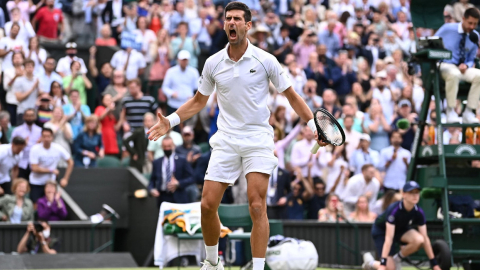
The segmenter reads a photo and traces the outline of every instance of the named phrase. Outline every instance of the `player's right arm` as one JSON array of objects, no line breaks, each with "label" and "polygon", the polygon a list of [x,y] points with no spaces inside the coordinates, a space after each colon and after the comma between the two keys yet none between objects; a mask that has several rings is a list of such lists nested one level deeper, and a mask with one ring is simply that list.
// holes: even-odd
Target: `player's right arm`
[{"label": "player's right arm", "polygon": [[385,269],[386,265],[386,260],[389,255],[389,253],[393,243],[393,239],[395,231],[395,225],[388,222],[386,222],[386,228],[384,245],[383,246],[381,256],[381,263],[385,258],[385,266],[381,264],[378,270],[382,270]]}]

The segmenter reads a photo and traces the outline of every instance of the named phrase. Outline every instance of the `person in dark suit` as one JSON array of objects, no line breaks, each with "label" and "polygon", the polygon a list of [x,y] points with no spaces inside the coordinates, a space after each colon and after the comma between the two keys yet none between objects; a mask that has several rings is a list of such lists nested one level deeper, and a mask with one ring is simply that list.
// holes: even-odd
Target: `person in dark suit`
[{"label": "person in dark suit", "polygon": [[146,154],[148,143],[148,137],[146,131],[155,124],[155,116],[151,113],[146,113],[144,116],[144,127],[138,128],[134,130],[132,134],[123,141],[123,143],[130,155],[131,156],[129,166],[136,168],[139,172],[143,172],[146,164]]},{"label": "person in dark suit", "polygon": [[272,173],[269,180],[269,186],[267,192],[267,215],[269,219],[286,219],[286,212],[285,214],[287,199],[287,195],[290,191],[291,174],[283,169],[277,167]]},{"label": "person in dark suit", "polygon": [[[123,7],[123,0],[111,0],[106,3],[105,9],[102,11],[101,17],[103,24],[109,24],[111,28],[112,33],[112,37],[116,39],[118,44],[120,44],[119,41],[119,32],[116,28],[122,24],[118,22],[120,21],[120,19],[125,17],[125,13]],[[114,10],[114,4],[115,6],[119,5],[120,7],[119,9],[115,9],[116,10],[120,10],[120,14],[115,14]]]},{"label": "person in dark suit", "polygon": [[157,205],[159,208],[162,202],[183,203],[189,203],[190,201],[188,194],[185,189],[188,186],[195,183],[193,169],[186,159],[175,154],[175,147],[172,138],[167,135],[162,142],[162,146],[165,156],[153,161],[152,172],[148,188],[149,192],[152,196],[157,198]]},{"label": "person in dark suit", "polygon": [[386,56],[386,52],[383,46],[379,36],[375,33],[371,32],[369,36],[367,46],[361,49],[360,54],[359,56],[363,56],[367,61],[368,62],[370,67],[373,67],[378,59],[384,59]]}]

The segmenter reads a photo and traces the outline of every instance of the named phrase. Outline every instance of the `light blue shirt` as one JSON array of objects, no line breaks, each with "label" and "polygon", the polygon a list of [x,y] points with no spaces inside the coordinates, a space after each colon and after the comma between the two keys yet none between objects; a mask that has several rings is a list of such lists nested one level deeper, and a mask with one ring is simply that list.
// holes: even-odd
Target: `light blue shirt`
[{"label": "light blue shirt", "polygon": [[[383,183],[385,187],[398,190],[402,189],[406,181],[408,168],[403,159],[406,158],[407,160],[407,165],[410,161],[411,157],[411,152],[401,147],[397,151],[397,156],[395,160],[392,159],[394,152],[394,147],[390,146],[382,150],[380,156],[380,161],[379,168],[381,171],[385,171],[384,183]],[[386,168],[386,163],[391,160],[390,167]]]},{"label": "light blue shirt", "polygon": [[[177,65],[167,70],[162,87],[163,92],[168,98],[167,105],[173,108],[178,108],[182,105],[189,99],[194,95],[194,90],[198,89],[198,84],[199,74],[197,69],[189,66],[187,66],[185,70],[182,70],[180,66]],[[173,99],[172,95],[176,92],[178,97],[174,98]]]},{"label": "light blue shirt", "polygon": [[[74,117],[70,120],[71,128],[72,126],[73,139],[75,139],[82,130],[84,125],[84,122],[82,118],[81,112],[77,112]],[[69,116],[75,113],[75,109],[73,105],[71,104],[66,104],[62,106],[65,116]],[[86,117],[90,116],[91,114],[90,108],[86,105],[81,105],[80,109]]]},{"label": "light blue shirt", "polygon": [[238,1],[243,3],[245,4],[252,10],[260,11],[261,9],[259,0],[238,0]]},{"label": "light blue shirt", "polygon": [[[444,25],[434,34],[437,36],[442,37],[445,49],[452,51],[452,58],[444,61],[445,63],[449,63],[457,65],[459,64],[460,56],[460,50],[459,45],[464,31],[460,23],[449,23]],[[467,34],[465,45],[465,64],[469,67],[473,67],[476,54],[478,46],[472,42],[469,38],[469,34]],[[474,31],[478,36],[480,34],[474,30]]]},{"label": "light blue shirt", "polygon": [[174,38],[171,42],[171,48],[174,54],[175,59],[180,50],[186,50],[190,53],[189,66],[196,68],[197,68],[198,64],[198,56],[200,53],[200,48],[197,40],[192,40],[192,38],[187,36],[184,42],[182,47],[179,46],[182,44],[182,39],[179,37],[176,38]]},{"label": "light blue shirt", "polygon": [[327,54],[326,52],[327,57],[332,58],[336,56],[340,47],[340,40],[339,36],[335,33],[334,32],[330,34],[331,33],[327,30],[322,31],[324,32],[319,33],[318,37],[319,39],[319,44],[325,44],[327,48]]},{"label": "light blue shirt", "polygon": [[354,172],[354,174],[361,174],[363,165],[370,164],[371,164],[375,167],[377,167],[379,163],[379,153],[376,151],[369,148],[368,153],[363,152],[361,149],[358,149],[353,152],[352,155],[350,159],[350,167]]},{"label": "light blue shirt", "polygon": [[22,208],[17,205],[14,208],[12,215],[10,218],[10,222],[13,224],[17,224],[21,223],[21,219],[23,211]]},{"label": "light blue shirt", "polygon": [[51,84],[55,81],[59,83],[61,87],[63,85],[63,81],[61,76],[57,73],[54,71],[52,71],[50,75],[46,75],[45,71],[44,70],[40,72],[38,76],[40,89],[42,92],[46,92],[49,93],[51,89]]}]

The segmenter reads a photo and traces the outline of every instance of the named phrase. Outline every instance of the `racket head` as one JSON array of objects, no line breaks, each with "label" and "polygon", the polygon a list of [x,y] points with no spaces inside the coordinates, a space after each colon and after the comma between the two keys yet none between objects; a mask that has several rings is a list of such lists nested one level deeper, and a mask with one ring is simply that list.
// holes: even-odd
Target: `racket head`
[{"label": "racket head", "polygon": [[333,115],[324,108],[320,108],[314,112],[314,121],[317,128],[317,131],[319,138],[331,145],[338,146],[343,145],[345,141],[345,134],[343,129]]}]

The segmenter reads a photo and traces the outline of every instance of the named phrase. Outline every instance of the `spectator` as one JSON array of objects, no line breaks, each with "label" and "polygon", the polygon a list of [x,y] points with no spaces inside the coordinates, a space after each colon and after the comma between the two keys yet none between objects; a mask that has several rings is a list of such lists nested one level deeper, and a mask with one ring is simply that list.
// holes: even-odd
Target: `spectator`
[{"label": "spectator", "polygon": [[369,134],[371,138],[371,145],[372,149],[376,151],[380,151],[390,145],[389,140],[389,133],[391,130],[391,126],[385,118],[383,112],[382,107],[378,99],[372,99],[372,101],[369,112],[365,115],[363,124],[363,128],[367,134]]},{"label": "spectator", "polygon": [[193,170],[192,168],[185,158],[180,157],[174,153],[175,147],[171,138],[167,136],[162,140],[162,146],[165,156],[161,158],[157,159],[153,162],[152,174],[149,183],[148,188],[149,192],[152,196],[157,198],[157,205],[159,208],[162,202],[185,203],[189,203],[189,198],[185,188],[194,183]]},{"label": "spectator", "polygon": [[325,208],[326,199],[328,195],[325,191],[325,184],[321,178],[317,177],[316,177],[312,179],[314,191],[313,195],[308,202],[308,219],[318,220],[318,214],[320,210],[321,209]]},{"label": "spectator", "polygon": [[288,72],[287,74],[290,79],[292,83],[292,86],[297,93],[301,96],[303,95],[303,89],[307,81],[307,79],[304,71],[303,70],[296,61],[292,61],[287,65],[288,67]]},{"label": "spectator", "polygon": [[103,158],[104,154],[104,150],[102,140],[102,136],[100,132],[100,124],[98,120],[97,116],[93,115],[85,118],[85,125],[83,131],[75,139],[73,148],[74,150],[74,157],[76,167],[86,167],[84,168],[96,167],[96,162],[98,158]]},{"label": "spectator", "polygon": [[270,176],[268,188],[267,193],[267,216],[271,219],[284,219],[286,216],[286,210],[287,196],[290,192],[290,184],[291,174],[284,170],[279,167],[276,167]]},{"label": "spectator", "polygon": [[170,114],[174,112],[189,99],[193,97],[195,91],[198,87],[199,74],[197,69],[189,66],[191,56],[189,52],[185,50],[183,50],[178,53],[178,64],[170,68],[167,72],[162,86],[162,90],[168,98],[167,105],[167,113]]},{"label": "spectator", "polygon": [[317,83],[315,80],[309,79],[305,85],[303,92],[304,92],[304,99],[306,103],[312,111],[314,111],[318,109],[322,106],[323,101],[321,97],[316,94],[317,92]]},{"label": "spectator", "polygon": [[44,186],[47,181],[54,179],[58,176],[59,172],[57,168],[58,162],[62,159],[67,161],[68,165],[64,175],[60,181],[61,187],[66,187],[68,183],[73,167],[74,163],[69,153],[61,146],[53,142],[53,130],[45,128],[42,131],[41,142],[32,147],[29,159],[31,169],[31,173],[29,177],[31,189],[30,198],[34,204],[38,199],[44,196]]},{"label": "spectator", "polygon": [[335,193],[331,193],[327,196],[326,201],[326,207],[318,211],[318,221],[323,222],[333,222],[340,221],[344,221],[345,217],[345,215],[343,211],[343,205],[338,196],[339,195],[333,194]]},{"label": "spectator", "polygon": [[113,69],[110,63],[109,62],[105,62],[101,65],[100,69],[100,73],[96,66],[96,61],[95,59],[97,47],[93,46],[89,49],[90,54],[89,63],[89,70],[91,75],[95,80],[97,87],[97,96],[100,97],[104,92],[106,88],[111,82],[113,75]]},{"label": "spectator", "polygon": [[83,105],[87,104],[87,95],[86,90],[90,90],[92,87],[91,81],[87,78],[86,73],[81,72],[81,66],[80,62],[72,61],[71,66],[71,70],[70,75],[63,76],[63,87],[68,95],[71,90],[75,89],[79,92],[80,96],[80,100]]},{"label": "spectator", "polygon": [[328,168],[328,171],[325,194],[333,193],[337,194],[342,198],[350,173],[348,166],[348,159],[346,151],[346,145],[341,145],[343,146],[334,147],[332,151],[331,157],[327,164]]},{"label": "spectator", "polygon": [[111,84],[110,84],[106,87],[104,93],[103,91],[102,95],[111,95],[112,99],[112,101],[115,105],[115,116],[119,119],[122,108],[122,99],[129,95],[128,88],[127,90],[126,84],[126,80],[124,71],[117,69],[113,71],[113,78]]},{"label": "spectator", "polygon": [[303,69],[307,67],[308,66],[309,58],[310,53],[314,52],[316,49],[315,43],[316,39],[316,36],[311,29],[305,29],[298,43],[296,43],[293,47],[293,53],[295,54],[299,68]]},{"label": "spectator", "polygon": [[10,142],[12,133],[14,128],[11,124],[10,121],[10,114],[6,111],[0,111],[0,128],[1,136],[0,140],[1,144],[5,144]]},{"label": "spectator", "polygon": [[73,133],[73,138],[74,140],[83,129],[85,119],[91,115],[90,108],[86,105],[81,103],[79,91],[75,89],[72,89],[69,94],[71,103],[63,105],[63,109],[64,113],[69,121],[71,125]]},{"label": "spectator", "polygon": [[23,150],[26,146],[26,140],[20,137],[14,137],[11,144],[4,144],[0,145],[0,196],[7,194],[11,194],[11,189],[12,179],[15,179],[18,175],[18,165],[21,158],[23,154]]},{"label": "spectator", "polygon": [[265,26],[262,24],[260,24],[256,26],[251,35],[252,39],[252,44],[257,47],[267,52],[272,53],[273,51],[273,45],[274,44],[270,43],[271,33],[269,29]]},{"label": "spectator", "polygon": [[360,55],[364,57],[367,60],[368,64],[371,68],[371,73],[375,73],[380,70],[376,70],[376,64],[379,59],[384,59],[386,56],[386,52],[383,48],[383,46],[379,37],[376,33],[372,32],[369,36],[367,45],[361,49]]},{"label": "spectator", "polygon": [[308,80],[314,80],[316,83],[316,93],[317,95],[321,95],[321,94],[325,88],[328,82],[326,76],[324,64],[321,61],[320,63],[318,55],[316,52],[312,52],[309,57],[309,62],[308,66],[304,69],[304,71]]},{"label": "spectator", "polygon": [[[184,2],[176,2],[175,6],[175,10],[169,19],[170,23],[170,35],[177,34],[179,34],[179,27],[181,23],[185,23],[189,21],[189,20],[185,12]],[[188,30],[188,26],[187,29],[185,30]]]},{"label": "spectator", "polygon": [[80,63],[80,68],[76,69],[75,71],[79,72],[82,74],[87,74],[87,68],[82,58],[80,58],[76,56],[77,52],[77,44],[74,42],[69,42],[65,45],[66,51],[66,56],[59,59],[57,67],[56,66],[56,71],[62,78],[71,75],[76,75],[72,73],[72,64],[74,61]]},{"label": "spectator", "polygon": [[[39,72],[38,76],[40,81],[39,85],[41,92],[47,92],[52,90],[52,82],[56,82],[60,84],[64,84],[62,78],[59,74],[55,72],[55,68],[56,62],[54,58],[52,57],[47,57],[44,63],[43,68],[43,72]],[[52,99],[58,103],[58,97],[56,100],[55,97]],[[63,90],[61,87],[60,89],[63,94]],[[58,104],[57,104],[56,106],[62,106]]]},{"label": "spectator", "polygon": [[396,17],[397,15],[397,20],[392,26],[398,37],[402,39],[402,40],[406,40],[409,39],[409,29],[411,25],[408,21],[407,15],[402,11],[401,10],[397,12]]},{"label": "spectator", "polygon": [[[52,130],[54,135],[53,142],[59,145],[71,156],[71,151],[70,146],[73,141],[73,131],[71,126],[67,118],[64,114],[62,107],[54,107],[52,114],[52,119],[48,122],[44,124],[44,127]],[[67,167],[67,163],[63,160],[59,160],[58,167],[62,168]]]},{"label": "spectator", "polygon": [[201,155],[201,151],[200,147],[196,144],[194,142],[194,133],[192,127],[188,126],[186,126],[182,129],[182,133],[183,144],[179,146],[176,147],[176,153],[180,156],[186,158],[188,162],[192,164],[193,168],[197,160]]},{"label": "spectator", "polygon": [[351,213],[349,217],[350,221],[355,222],[365,222],[369,223],[374,222],[377,216],[378,215],[374,213],[369,210],[369,205],[368,198],[363,195],[359,197],[355,207],[355,211]]},{"label": "spectator", "polygon": [[102,140],[104,148],[105,155],[109,155],[118,156],[120,153],[119,146],[117,140],[117,132],[120,128],[120,125],[118,125],[118,119],[115,113],[116,110],[115,105],[110,94],[105,94],[102,100],[102,104],[96,108],[94,113],[98,118],[101,124],[101,128]]},{"label": "spectator", "polygon": [[58,240],[50,236],[51,228],[47,221],[38,221],[42,227],[42,231],[36,231],[33,223],[29,222],[27,226],[27,230],[19,243],[17,247],[17,251],[19,254],[26,253],[36,254],[38,253],[51,254],[55,254],[58,252],[55,250],[59,248],[59,244]]},{"label": "spectator", "polygon": [[295,170],[296,177],[291,184],[292,191],[286,196],[286,219],[293,220],[304,220],[305,203],[311,198],[313,194],[313,190],[311,186],[306,177],[302,176],[302,169],[297,167]]},{"label": "spectator", "polygon": [[380,187],[380,183],[375,176],[376,171],[372,164],[364,164],[361,169],[361,173],[355,175],[348,180],[346,188],[344,194],[344,202],[345,210],[347,214],[351,213],[355,208],[355,206],[360,196],[366,196],[368,200],[369,207],[373,208],[376,201],[377,197]]},{"label": "spectator", "polygon": [[[63,37],[65,24],[64,26],[62,11],[60,9],[54,8],[54,0],[45,0],[46,5],[38,10],[34,17],[32,21],[32,25],[33,29],[37,29],[37,34],[40,38],[51,41],[55,41],[59,40]],[[38,24],[38,30],[37,27],[37,22]],[[60,32],[60,34],[57,33]]]},{"label": "spectator", "polygon": [[340,36],[336,33],[334,31],[338,22],[335,20],[329,20],[328,22],[327,29],[319,33],[318,39],[319,39],[320,44],[324,44],[327,48],[326,56],[330,58],[336,57],[339,49],[341,48],[341,43]]},{"label": "spectator", "polygon": [[454,18],[456,22],[461,22],[466,10],[471,8],[475,8],[475,6],[473,4],[469,3],[469,0],[459,0],[459,2],[454,3],[453,6],[453,18]]},{"label": "spectator", "polygon": [[41,133],[42,129],[35,124],[36,117],[36,113],[34,109],[30,108],[25,111],[23,116],[24,118],[23,124],[15,128],[12,133],[12,137],[14,138],[18,136],[22,138],[27,142],[27,146],[23,149],[23,155],[19,163],[19,171],[18,178],[29,179],[30,171],[30,167],[29,163],[30,157],[30,152],[33,146],[39,142],[41,138]]},{"label": "spectator", "polygon": [[146,154],[148,144],[148,140],[146,140],[147,135],[146,133],[155,123],[155,114],[148,112],[143,116],[143,127],[138,128],[133,131],[132,135],[125,139],[123,143],[130,155],[130,162],[129,166],[136,168],[140,172],[150,172],[149,164],[146,161],[145,152]]},{"label": "spectator", "polygon": [[[23,41],[24,44],[28,44],[30,39],[36,36],[35,31],[32,26],[29,18],[27,19],[22,18],[21,19],[22,15],[19,8],[17,7],[16,7],[10,10],[10,21],[7,22],[6,21],[4,31],[5,29],[5,33],[8,37],[10,34],[11,28],[14,23],[17,23],[20,27],[17,38]],[[20,2],[26,3],[26,1],[22,1]],[[26,50],[26,47],[22,48]],[[14,1],[9,1],[10,3]]]},{"label": "spectator", "polygon": [[17,224],[26,221],[33,221],[34,215],[34,210],[31,199],[27,199],[25,195],[30,192],[30,188],[27,180],[20,178],[14,180],[12,184],[12,189],[13,195],[7,194],[0,198],[0,221],[5,221],[9,222],[13,224]]},{"label": "spectator", "polygon": [[412,124],[417,118],[417,114],[412,112],[412,107],[410,101],[404,99],[399,101],[398,106],[398,117],[393,120],[391,127],[392,130],[398,130],[402,136],[403,140],[401,144],[402,147],[408,150],[410,150],[412,146],[417,128],[416,124],[411,126],[407,129],[398,129],[397,122],[401,119],[407,119]]},{"label": "spectator", "polygon": [[[9,1],[5,1],[6,3],[6,9],[8,10],[9,16],[11,19],[14,15],[15,10],[17,10],[20,18],[23,20],[28,21],[30,20],[30,14],[35,12],[37,8],[38,7],[32,3],[34,2],[30,1],[15,0],[11,0]],[[39,2],[42,2],[40,5],[44,3],[42,1]]]},{"label": "spectator", "polygon": [[53,107],[51,104],[51,98],[49,94],[47,93],[42,93],[37,99],[36,103],[37,105],[37,117],[36,124],[41,127],[43,127],[45,123],[51,120],[52,116]]},{"label": "spectator", "polygon": [[336,65],[334,61],[330,58],[327,55],[327,47],[325,44],[321,44],[317,46],[317,47],[318,61],[322,63],[324,68],[328,68],[332,67]]},{"label": "spectator", "polygon": [[402,136],[399,131],[392,131],[390,139],[392,145],[388,147],[383,149],[380,154],[380,163],[379,167],[385,171],[384,183],[383,184],[386,190],[394,190],[397,192],[402,188],[406,181],[407,177],[407,172],[411,157],[411,152],[401,147],[402,141],[403,141]]},{"label": "spectator", "polygon": [[115,69],[123,70],[126,75],[127,80],[131,80],[142,76],[146,67],[146,64],[144,56],[141,53],[130,47],[126,47],[122,46],[122,50],[120,50],[115,53],[110,61],[111,66]]},{"label": "spectator", "polygon": [[[361,139],[362,133],[359,132],[353,129],[354,124],[354,120],[353,116],[349,115],[348,115],[343,118],[343,123],[345,135],[347,139],[346,150],[346,156],[347,156],[349,160],[352,156],[353,152],[357,149]],[[338,193],[336,193],[340,195],[342,194]]]},{"label": "spectator", "polygon": [[170,67],[170,62],[169,58],[170,54],[170,38],[166,29],[161,29],[157,35],[157,42],[153,44],[155,49],[152,57],[153,62],[150,71],[149,81],[151,86],[150,91],[153,97],[158,98],[158,90],[162,85],[167,71]]},{"label": "spectator", "polygon": [[360,58],[357,62],[358,72],[357,77],[360,84],[363,90],[364,95],[369,96],[371,96],[371,92],[370,94],[372,83],[371,85],[371,81],[375,78],[371,75],[371,69],[369,63],[364,58]]},{"label": "spectator", "polygon": [[45,185],[45,196],[41,198],[37,201],[37,205],[38,219],[48,221],[56,221],[65,220],[67,216],[67,210],[64,201],[62,200],[60,191],[57,190],[57,184],[54,180],[52,181],[47,181]]},{"label": "spectator", "polygon": [[376,201],[375,206],[370,210],[377,215],[377,216],[382,214],[388,207],[388,206],[397,201],[401,200],[402,197],[400,193],[397,193],[393,190],[389,190],[385,192],[385,193],[380,199]]},{"label": "spectator", "polygon": [[290,38],[289,37],[289,29],[286,25],[282,25],[280,29],[280,35],[276,38],[274,34],[273,53],[273,55],[275,55],[277,59],[280,63],[284,63],[286,55],[292,53],[293,53],[293,44],[294,44]]},{"label": "spectator", "polygon": [[12,53],[12,59],[13,67],[5,70],[3,70],[3,83],[4,89],[7,93],[6,94],[6,108],[9,113],[11,117],[11,124],[16,127],[17,124],[17,108],[18,102],[15,93],[14,89],[12,87],[16,80],[24,76],[25,73],[23,63],[25,59],[22,51]]},{"label": "spectator", "polygon": [[369,164],[376,166],[379,164],[379,152],[371,149],[370,146],[371,139],[369,135],[364,132],[360,138],[360,142],[358,146],[358,149],[354,151],[350,159],[350,169],[356,174],[360,174],[364,165]]},{"label": "spectator", "polygon": [[287,26],[289,30],[289,37],[294,43],[294,44],[298,42],[299,37],[304,33],[304,30],[296,25],[296,21],[295,14],[296,13],[291,10],[290,10],[286,13],[285,20],[285,26]]},{"label": "spectator", "polygon": [[13,23],[9,35],[4,37],[0,39],[0,58],[2,61],[2,70],[6,70],[13,67],[13,52],[21,52],[27,47],[27,43],[17,36],[20,30],[20,25],[17,23]]},{"label": "spectator", "polygon": [[341,108],[340,108],[336,105],[337,99],[336,93],[331,89],[325,89],[322,96],[323,102],[322,108],[323,108],[330,112],[335,118],[339,118],[342,112]]},{"label": "spectator", "polygon": [[35,74],[40,74],[43,70],[43,66],[47,58],[47,53],[45,49],[41,48],[39,42],[38,37],[35,36],[29,39],[28,47],[24,48],[24,52],[27,59],[30,59],[34,61],[35,65]]},{"label": "spectator", "polygon": [[49,93],[51,101],[51,106],[56,107],[61,107],[69,103],[69,100],[67,96],[64,92],[62,88],[61,83],[57,81],[53,81],[50,86],[50,90]]},{"label": "spectator", "polygon": [[[297,167],[302,170],[302,174],[305,178],[308,173],[308,163],[312,162],[312,160],[316,160],[321,154],[317,155],[311,155],[310,149],[317,143],[314,139],[314,134],[307,125],[303,129],[303,139],[295,143],[292,150],[291,157],[291,164],[293,167]],[[318,153],[321,153],[320,149]],[[324,162],[323,158],[322,159]]]},{"label": "spectator", "polygon": [[183,143],[183,139],[180,133],[177,132],[173,130],[169,130],[166,135],[162,136],[158,140],[154,141],[150,141],[149,140],[147,149],[148,153],[148,158],[150,162],[151,162],[164,156],[163,148],[162,147],[162,143],[163,139],[167,136],[171,138],[173,142],[176,147],[181,146]]},{"label": "spectator", "polygon": [[378,99],[383,110],[383,113],[387,122],[391,122],[394,114],[395,105],[394,98],[392,92],[387,85],[388,81],[387,80],[387,74],[385,71],[381,71],[376,74],[376,88],[374,88],[372,93],[372,97]]},{"label": "spectator", "polygon": [[151,60],[152,60],[150,54],[151,49],[153,42],[154,44],[157,40],[156,34],[151,30],[147,28],[147,24],[148,22],[146,17],[143,16],[139,16],[136,23],[138,29],[133,32],[138,36],[136,37],[141,37],[142,41],[142,49],[141,53],[144,55],[145,63],[146,61],[147,65],[150,64]]},{"label": "spectator", "polygon": [[23,115],[26,109],[30,108],[34,108],[38,96],[40,92],[39,89],[39,79],[34,74],[34,69],[35,63],[31,60],[28,59],[24,61],[25,75],[17,79],[12,86],[12,88],[18,101],[17,111],[16,113],[17,119],[16,123],[20,125],[23,123]]},{"label": "spectator", "polygon": [[118,44],[117,43],[116,39],[112,37],[112,31],[109,24],[104,24],[101,28],[100,32],[100,36],[95,40],[95,45],[98,46],[115,46]]},{"label": "spectator", "polygon": [[190,53],[190,57],[188,63],[189,67],[198,68],[198,56],[200,53],[200,48],[196,39],[196,36],[191,37],[187,36],[188,30],[188,23],[184,22],[179,22],[177,29],[178,37],[171,39],[171,47],[172,59],[178,59],[180,52],[184,50]]},{"label": "spectator", "polygon": [[315,9],[312,7],[305,7],[304,5],[303,9],[302,14],[302,20],[297,23],[298,26],[304,29],[309,29],[313,31],[313,33],[317,33],[320,32],[320,24]]},{"label": "spectator", "polygon": [[351,90],[353,83],[357,81],[356,75],[352,68],[352,61],[348,57],[348,53],[345,51],[341,51],[336,59],[336,66],[330,68],[327,74],[326,79],[328,83],[328,87],[335,89],[342,103],[344,102],[345,96],[349,94]]},{"label": "spectator", "polygon": [[106,5],[101,14],[102,24],[111,26],[112,36],[118,41],[119,36],[122,22],[124,22],[125,18],[125,10],[123,7],[123,1],[119,0],[106,1]]},{"label": "spectator", "polygon": [[346,118],[350,117],[353,121],[352,127],[351,125],[349,132],[351,132],[350,130],[353,130],[359,133],[363,132],[362,127],[362,119],[358,118],[356,115],[356,111],[353,105],[348,103],[345,103],[342,108],[343,116],[339,121],[340,125],[345,128],[345,124],[344,122]]},{"label": "spectator", "polygon": [[146,112],[150,112],[155,115],[159,109],[157,104],[154,98],[150,96],[146,96],[142,93],[140,88],[141,84],[139,79],[133,79],[128,82],[127,85],[130,95],[125,97],[122,101],[122,112],[120,117],[120,121],[122,124],[126,121],[129,127],[132,131],[143,126],[143,118]]}]

